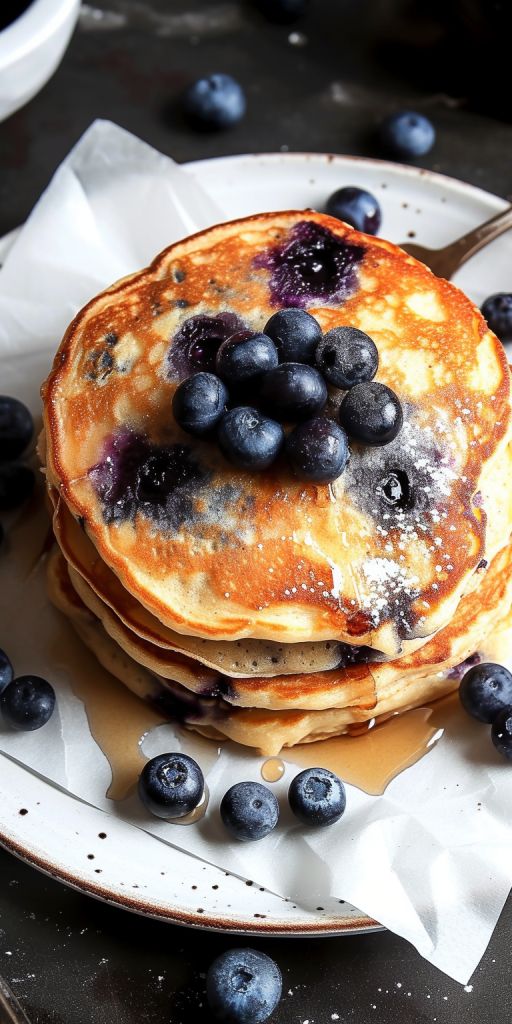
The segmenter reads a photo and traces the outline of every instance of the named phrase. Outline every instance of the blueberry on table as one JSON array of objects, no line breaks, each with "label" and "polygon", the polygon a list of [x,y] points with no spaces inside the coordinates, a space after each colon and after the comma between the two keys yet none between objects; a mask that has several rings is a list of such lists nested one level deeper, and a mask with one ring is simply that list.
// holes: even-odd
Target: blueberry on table
[{"label": "blueberry on table", "polygon": [[373,381],[356,385],[348,391],[340,405],[339,416],[340,423],[350,437],[372,446],[379,446],[387,444],[397,436],[403,424],[403,414],[400,402],[396,394],[384,384]]},{"label": "blueberry on table", "polygon": [[228,399],[228,392],[223,382],[216,375],[206,372],[199,372],[183,381],[177,388],[172,401],[172,409],[174,417],[181,428],[188,433],[198,436],[206,434],[216,426],[225,410]]},{"label": "blueberry on table", "polygon": [[248,470],[259,471],[266,469],[276,460],[284,441],[284,431],[279,423],[262,415],[258,410],[247,406],[239,406],[224,414],[218,429],[218,440],[219,446],[226,459],[236,467]]},{"label": "blueberry on table", "polygon": [[344,430],[333,421],[325,417],[315,417],[296,426],[287,437],[285,445],[285,455],[295,475],[301,480],[322,483],[332,482],[344,472],[349,456],[349,448],[347,436]]},{"label": "blueberry on table", "polygon": [[30,497],[35,485],[35,477],[33,471],[28,467],[19,463],[8,463],[0,466],[0,511],[9,511],[19,506]]},{"label": "blueberry on table", "polygon": [[242,388],[255,383],[267,372],[278,365],[278,354],[273,341],[263,333],[252,333],[248,331],[242,331],[224,341],[217,352],[216,361],[216,372],[225,382],[232,389]]},{"label": "blueberry on table", "polygon": [[264,333],[272,339],[277,350],[280,362],[289,362],[310,363],[314,361],[315,350],[322,336],[321,328],[317,321],[312,315],[301,309],[295,308],[286,308],[278,311],[269,319],[264,329]]},{"label": "blueberry on table", "polygon": [[206,976],[206,990],[209,1007],[215,1017],[230,1024],[263,1024],[273,1012],[280,1000],[282,989],[282,978],[280,970],[274,961],[264,953],[250,949],[242,948],[229,950],[221,954],[211,965]]},{"label": "blueberry on table", "polygon": [[326,212],[330,215],[349,224],[357,230],[372,235],[378,234],[382,220],[382,214],[379,202],[370,192],[355,186],[346,186],[335,191],[329,198],[326,205]]},{"label": "blueberry on table", "polygon": [[490,724],[503,709],[512,705],[512,675],[504,666],[493,663],[480,663],[469,669],[464,675],[460,683],[459,692],[460,701],[468,714],[480,721]]},{"label": "blueberry on table", "polygon": [[192,812],[199,805],[204,793],[204,776],[199,766],[190,756],[171,752],[158,755],[147,762],[139,776],[138,789],[139,796],[146,809],[159,818],[166,819],[180,818]]},{"label": "blueberry on table", "polygon": [[338,388],[347,390],[358,384],[372,380],[378,369],[379,360],[377,347],[371,338],[361,330],[348,326],[341,326],[328,331],[322,338],[317,347],[315,357],[317,365],[327,381]]},{"label": "blueberry on table", "polygon": [[512,705],[500,711],[492,723],[491,732],[491,739],[496,749],[508,760],[512,760]]},{"label": "blueberry on table", "polygon": [[489,327],[503,343],[512,342],[512,293],[502,293],[491,294],[484,302],[481,309],[482,314],[487,321]]},{"label": "blueberry on table", "polygon": [[242,782],[232,786],[223,797],[220,807],[220,813],[224,825],[232,837],[241,841],[255,841],[261,839],[271,832],[277,824],[279,816],[279,808],[277,800],[273,793],[266,787],[259,783],[251,782]]},{"label": "blueberry on table", "polygon": [[392,155],[407,159],[423,156],[430,151],[435,141],[435,130],[428,118],[421,114],[413,111],[401,111],[391,115],[384,120],[380,127],[380,138],[385,149]]},{"label": "blueberry on table", "polygon": [[0,395],[0,463],[18,458],[25,450],[33,435],[34,427],[32,415],[26,406],[14,397]]},{"label": "blueberry on table", "polygon": [[244,91],[238,82],[230,74],[216,73],[205,78],[199,79],[186,90],[183,101],[185,112],[191,122],[198,127],[209,129],[220,129],[227,128],[239,122],[246,112],[246,101]]},{"label": "blueberry on table", "polygon": [[47,681],[37,676],[25,675],[14,679],[5,687],[0,695],[0,711],[5,721],[13,728],[20,731],[34,731],[45,725],[52,715],[55,707],[56,699],[54,688]]},{"label": "blueberry on table", "polygon": [[261,401],[268,412],[280,420],[292,422],[307,419],[319,413],[326,404],[328,393],[324,379],[318,370],[305,364],[296,362],[286,362],[281,364],[266,374],[261,383],[260,395]]},{"label": "blueberry on table", "polygon": [[344,784],[335,774],[324,768],[310,768],[303,771],[293,779],[289,788],[288,798],[291,809],[294,814],[303,824],[321,827],[331,825],[340,819],[346,809],[346,796]]},{"label": "blueberry on table", "polygon": [[0,694],[12,680],[14,675],[12,665],[6,653],[0,648]]}]

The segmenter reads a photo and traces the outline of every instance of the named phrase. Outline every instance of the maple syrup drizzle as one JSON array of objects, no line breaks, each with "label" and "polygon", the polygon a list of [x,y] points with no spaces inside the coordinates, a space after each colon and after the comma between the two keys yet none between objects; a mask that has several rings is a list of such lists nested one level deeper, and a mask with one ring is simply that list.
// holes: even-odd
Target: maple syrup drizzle
[{"label": "maple syrup drizzle", "polygon": [[261,776],[266,782],[275,783],[281,779],[286,769],[286,765],[282,759],[277,757],[273,757],[266,760],[261,767]]},{"label": "maple syrup drizzle", "polygon": [[309,744],[304,744],[288,749],[284,752],[287,760],[302,767],[323,767],[332,771],[345,781],[372,795],[380,795],[397,775],[418,761],[426,754],[439,736],[442,725],[433,708],[420,708],[395,715],[380,724],[368,725],[358,734],[346,735]]}]

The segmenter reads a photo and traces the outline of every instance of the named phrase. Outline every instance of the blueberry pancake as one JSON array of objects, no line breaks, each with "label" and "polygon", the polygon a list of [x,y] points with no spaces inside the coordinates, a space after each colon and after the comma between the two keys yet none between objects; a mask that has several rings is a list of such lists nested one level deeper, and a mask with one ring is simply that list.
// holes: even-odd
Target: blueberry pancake
[{"label": "blueberry pancake", "polygon": [[282,694],[288,698],[288,705],[275,709],[264,705],[246,706],[245,700],[258,700],[269,680],[235,680],[239,692],[200,692],[199,686],[193,691],[178,681],[164,677],[140,663],[140,653],[134,659],[105,630],[100,621],[81,600],[71,583],[66,562],[56,545],[48,561],[49,592],[52,600],[70,620],[86,645],[92,649],[101,663],[135,693],[173,718],[211,738],[228,738],[258,749],[265,755],[277,754],[282,748],[346,732],[350,726],[429,702],[457,688],[465,663],[485,658],[486,643],[494,632],[511,623],[512,581],[512,544],[496,556],[488,570],[479,573],[479,586],[462,599],[452,622],[419,650],[394,662],[346,668],[347,681],[351,677],[350,701],[328,708],[295,708],[293,700],[303,695],[303,683],[310,677],[284,677]]},{"label": "blueberry pancake", "polygon": [[286,644],[248,638],[232,641],[213,640],[187,636],[180,634],[165,626],[133,597],[121,584],[110,568],[102,561],[93,545],[62,501],[55,501],[56,492],[50,489],[50,497],[55,503],[53,518],[54,533],[67,561],[84,580],[104,605],[110,609],[123,626],[142,639],[167,650],[190,656],[217,672],[236,677],[267,676],[319,672],[339,668],[357,661],[377,657],[377,652],[334,641]]},{"label": "blueberry pancake", "polygon": [[[191,637],[229,641],[247,638],[285,644],[333,641],[373,648],[394,659],[449,624],[463,595],[476,585],[481,561],[491,562],[508,541],[512,519],[510,458],[510,377],[503,348],[472,303],[459,290],[386,241],[358,233],[337,220],[310,211],[259,215],[211,229],[168,248],[145,270],[111,287],[85,307],[68,328],[43,391],[48,479],[127,592],[168,628]],[[218,347],[235,333],[260,332],[276,309],[290,306],[309,310],[325,332],[347,324],[371,335],[380,355],[376,382],[392,389],[400,398],[404,424],[396,437],[381,447],[352,442],[346,470],[331,485],[298,480],[281,460],[262,472],[233,468],[213,441],[184,434],[172,414],[173,396],[180,382],[196,370],[211,371]],[[326,414],[336,420],[343,392],[330,385]],[[369,410],[356,405],[351,414],[363,421]]]}]

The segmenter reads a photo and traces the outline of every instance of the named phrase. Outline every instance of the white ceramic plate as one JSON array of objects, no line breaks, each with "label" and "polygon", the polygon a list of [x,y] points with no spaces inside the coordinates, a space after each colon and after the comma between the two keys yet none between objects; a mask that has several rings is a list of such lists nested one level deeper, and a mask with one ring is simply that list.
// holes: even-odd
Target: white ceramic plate
[{"label": "white ceramic plate", "polygon": [[[141,913],[187,925],[253,933],[306,935],[363,932],[379,926],[347,904],[332,900],[316,910],[304,908],[176,850],[144,832],[78,800],[27,771],[23,766],[1,755],[2,797],[0,804],[0,843],[27,862],[91,895]],[[354,183],[376,193],[383,207],[382,235],[398,243],[413,239],[432,247],[442,246],[505,207],[505,201],[466,184],[430,172],[371,160],[319,154],[273,154],[225,158],[193,163],[188,169],[232,217],[270,210],[314,207],[322,210],[327,196],[338,187]],[[479,305],[487,294],[511,288],[512,236],[510,232],[465,266],[455,280]],[[0,244],[0,260],[13,240],[12,234]]]}]

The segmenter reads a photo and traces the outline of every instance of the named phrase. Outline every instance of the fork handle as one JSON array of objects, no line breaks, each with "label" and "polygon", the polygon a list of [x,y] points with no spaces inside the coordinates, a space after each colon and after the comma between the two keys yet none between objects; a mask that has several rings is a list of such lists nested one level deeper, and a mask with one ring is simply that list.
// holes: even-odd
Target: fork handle
[{"label": "fork handle", "polygon": [[490,242],[512,227],[512,205],[470,231],[436,253],[436,268],[430,261],[430,266],[438,275],[448,278],[471,257]]}]

